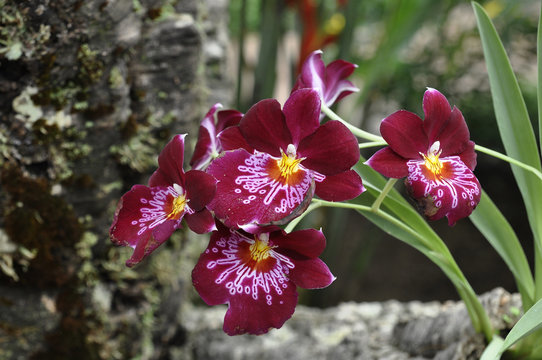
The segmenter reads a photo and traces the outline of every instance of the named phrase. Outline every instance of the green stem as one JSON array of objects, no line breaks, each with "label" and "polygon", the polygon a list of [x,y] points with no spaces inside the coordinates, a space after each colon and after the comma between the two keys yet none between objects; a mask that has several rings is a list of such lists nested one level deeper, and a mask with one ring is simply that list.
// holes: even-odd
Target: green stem
[{"label": "green stem", "polygon": [[361,143],[359,145],[359,149],[361,149],[375,147],[389,145],[384,141],[373,141],[369,142]]},{"label": "green stem", "polygon": [[352,125],[343,119],[324,104],[322,104],[322,112],[327,115],[330,119],[339,121],[342,123],[356,136],[370,141],[382,143],[386,144],[382,137],[370,133],[360,129]]},{"label": "green stem", "polygon": [[510,163],[531,172],[537,176],[542,181],[542,173],[535,168],[522,162],[512,158],[508,156],[493,150],[484,147],[479,145],[475,145],[475,150],[489,155],[502,160]]},{"label": "green stem", "polygon": [[378,208],[374,209],[375,208],[369,206],[351,203],[341,202],[335,202],[327,201],[314,198],[312,202],[321,206],[351,209],[365,211],[369,211],[376,214],[381,217],[397,226],[406,231],[414,235],[419,238],[419,234],[418,234],[411,228],[403,222],[383,211]]},{"label": "green stem", "polygon": [[389,192],[394,186],[398,179],[393,178],[389,178],[385,186],[382,190],[378,197],[374,202],[371,208],[372,211],[376,213],[379,209],[382,202],[385,198]]},{"label": "green stem", "polygon": [[321,204],[313,202],[317,199],[313,199],[313,201],[304,212],[299,216],[288,223],[284,230],[288,233],[291,232],[304,217],[314,210],[322,206]]}]

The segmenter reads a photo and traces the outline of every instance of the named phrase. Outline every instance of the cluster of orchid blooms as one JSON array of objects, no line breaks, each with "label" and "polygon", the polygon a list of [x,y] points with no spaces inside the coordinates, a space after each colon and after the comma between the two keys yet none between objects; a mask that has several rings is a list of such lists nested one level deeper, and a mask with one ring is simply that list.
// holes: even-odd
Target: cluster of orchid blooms
[{"label": "cluster of orchid blooms", "polygon": [[[193,285],[204,301],[209,305],[228,304],[223,327],[228,335],[265,333],[271,328],[280,328],[293,314],[297,301],[297,286],[310,289],[327,287],[336,279],[319,256],[325,248],[326,240],[321,230],[309,229],[287,232],[280,227],[304,212],[314,197],[333,202],[348,201],[361,195],[365,189],[358,173],[351,168],[360,160],[359,144],[352,132],[339,120],[326,120],[321,105],[329,107],[345,96],[358,90],[348,79],[356,65],[338,59],[325,67],[320,51],[315,51],[306,60],[292,92],[282,107],[275,99],[267,99],[256,103],[244,114],[234,110],[222,110],[219,104],[214,105],[204,117],[188,172],[183,171],[185,135],[175,135],[158,157],[158,168],[152,175],[147,186],[135,185],[120,199],[110,231],[112,242],[135,249],[126,264],[133,267],[168,239],[184,220],[190,229],[199,234],[211,232],[210,241],[192,272]],[[471,213],[480,200],[481,187],[472,172],[476,164],[476,156],[465,120],[457,107],[451,108],[446,98],[437,90],[427,89],[423,101],[424,120],[411,112],[400,110],[385,118],[379,130],[388,145],[374,154],[366,163],[387,178],[406,178],[405,187],[431,221],[446,217],[450,225]]]}]

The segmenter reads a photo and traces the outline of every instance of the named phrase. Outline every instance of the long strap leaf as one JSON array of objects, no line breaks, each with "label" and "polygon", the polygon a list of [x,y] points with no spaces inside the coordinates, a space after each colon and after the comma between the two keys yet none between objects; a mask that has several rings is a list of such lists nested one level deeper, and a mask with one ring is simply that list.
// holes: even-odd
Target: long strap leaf
[{"label": "long strap leaf", "polygon": [[539,18],[537,37],[537,62],[538,74],[537,78],[538,78],[537,88],[538,110],[539,139],[540,150],[542,151],[542,6],[541,11]]},{"label": "long strap leaf", "polygon": [[480,202],[475,210],[469,218],[502,258],[509,268],[514,276],[522,297],[523,303],[527,309],[534,303],[534,283],[532,274],[526,257],[522,247],[514,231],[507,220],[485,192],[483,192]]},{"label": "long strap leaf", "polygon": [[538,329],[542,329],[542,298],[530,308],[519,320],[516,324],[507,335],[501,348],[501,353],[509,348],[523,338],[527,336]]},{"label": "long strap leaf", "polygon": [[[486,62],[496,119],[502,141],[506,151],[507,155],[540,171],[541,167],[540,156],[532,125],[529,118],[526,106],[517,81],[502,43],[488,15],[478,3],[472,3],[477,20]],[[531,229],[535,238],[535,265],[536,275],[535,280],[536,298],[540,298],[542,293],[542,183],[534,174],[512,165],[512,170],[524,202]]]}]

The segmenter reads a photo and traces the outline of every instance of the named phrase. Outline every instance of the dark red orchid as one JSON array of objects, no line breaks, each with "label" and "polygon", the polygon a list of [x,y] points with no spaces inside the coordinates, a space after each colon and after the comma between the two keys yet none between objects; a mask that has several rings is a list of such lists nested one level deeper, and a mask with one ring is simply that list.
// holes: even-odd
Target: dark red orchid
[{"label": "dark red orchid", "polygon": [[358,65],[339,59],[332,62],[326,66],[321,58],[322,50],[316,50],[309,55],[303,64],[301,71],[294,86],[292,92],[304,88],[310,88],[316,90],[325,105],[329,107],[351,93],[359,91],[357,87],[347,79],[353,72]]},{"label": "dark red orchid", "polygon": [[408,177],[405,182],[409,192],[430,220],[435,220],[447,216],[450,227],[459,219],[469,216],[480,201],[481,187],[473,172],[476,165],[476,155],[465,120],[459,109],[455,107],[451,108],[446,98],[437,90],[429,88],[424,94],[423,105],[425,120],[410,112],[402,110],[395,112],[383,120],[380,127],[381,134],[389,145],[376,153],[366,162],[372,168],[387,177],[396,178]]},{"label": "dark red orchid", "polygon": [[229,229],[217,223],[218,230],[213,232],[208,247],[201,256],[192,273],[193,284],[204,301],[209,305],[229,304],[222,329],[231,336],[245,333],[256,334],[266,333],[271,328],[280,328],[294,313],[298,296],[296,286],[309,289],[328,287],[335,279],[324,262],[318,258],[325,246],[326,241],[322,232],[312,229],[295,231],[289,234],[279,229],[254,235]]},{"label": "dark red orchid", "polygon": [[208,206],[227,227],[242,227],[248,224],[266,224],[289,217],[299,206],[307,206],[314,192],[321,198],[331,201],[341,201],[351,199],[357,196],[364,190],[361,179],[357,173],[350,169],[359,159],[359,150],[357,140],[344,125],[337,121],[330,121],[320,126],[319,121],[321,102],[317,92],[311,89],[302,89],[292,93],[281,111],[279,103],[273,99],[262,100],[253,106],[241,119],[239,126],[226,129],[220,135],[225,150],[238,149],[231,151],[227,151],[209,165],[206,171],[217,179],[217,194]]},{"label": "dark red orchid", "polygon": [[198,138],[190,164],[194,170],[204,170],[212,160],[218,156],[222,151],[222,146],[220,141],[217,136],[223,130],[228,127],[233,126],[238,124],[243,114],[241,112],[234,110],[219,110],[222,106],[221,104],[217,103],[210,109],[201,122],[199,130]]},{"label": "dark red orchid", "polygon": [[126,262],[126,266],[132,266],[138,263],[169,238],[175,229],[180,228],[183,217],[190,229],[197,233],[206,233],[215,229],[215,223],[211,214],[205,207],[212,199],[216,190],[216,179],[202,171],[196,170],[191,170],[185,173],[182,166],[184,154],[184,135],[176,135],[163,149],[158,159],[159,167],[153,174],[149,181],[149,186],[136,185],[129,191],[123,195],[118,204],[110,231],[111,240],[117,245],[134,247],[133,255]]}]

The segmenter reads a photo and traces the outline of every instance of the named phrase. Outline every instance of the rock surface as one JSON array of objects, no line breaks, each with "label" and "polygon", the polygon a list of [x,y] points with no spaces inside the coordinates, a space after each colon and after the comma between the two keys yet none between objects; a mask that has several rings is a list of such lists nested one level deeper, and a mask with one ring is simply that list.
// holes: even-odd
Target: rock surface
[{"label": "rock surface", "polygon": [[[197,307],[184,311],[183,322],[187,332],[186,344],[174,351],[175,359],[198,360],[216,359],[231,360],[259,359],[264,360],[292,359],[309,360],[331,359],[336,360],[424,360],[428,359],[451,360],[479,359],[485,346],[484,337],[476,333],[472,327],[465,307],[461,302],[407,302],[388,301],[369,303],[344,303],[338,306],[322,310],[298,306],[294,315],[281,329],[270,331],[267,335],[255,336],[248,335],[229,337],[221,331],[225,308],[205,308]],[[519,297],[498,288],[481,296],[483,305],[488,311],[493,325],[499,329],[506,329],[517,319],[517,315],[512,315],[520,305]]]}]

